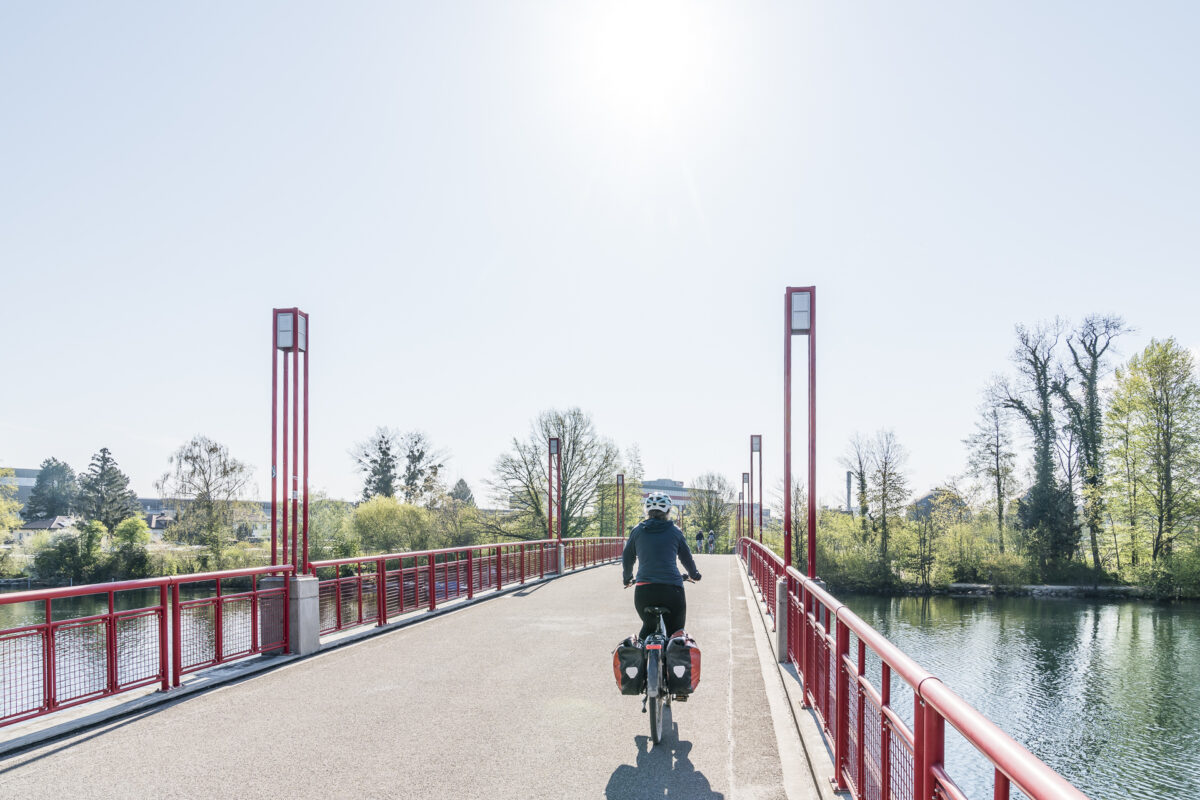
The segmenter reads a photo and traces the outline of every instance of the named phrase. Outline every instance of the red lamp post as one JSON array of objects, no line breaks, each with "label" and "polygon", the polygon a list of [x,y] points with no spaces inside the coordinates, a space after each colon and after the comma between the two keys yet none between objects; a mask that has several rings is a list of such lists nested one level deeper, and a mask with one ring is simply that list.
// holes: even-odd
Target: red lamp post
[{"label": "red lamp post", "polygon": [[807,518],[807,577],[816,578],[816,398],[815,345],[815,286],[804,287],[787,287],[785,291],[784,409],[784,481],[786,498],[784,510],[784,536],[785,564],[790,565],[792,561],[792,541],[791,422],[791,344],[793,334],[803,334],[808,336],[808,480],[807,491],[808,501]]},{"label": "red lamp post", "polygon": [[[556,437],[549,437],[548,442],[548,538],[561,540],[562,535],[561,482],[561,456],[560,439]],[[555,519],[557,515],[557,533],[556,535]]]},{"label": "red lamp post", "polygon": [[753,540],[752,494],[750,487],[750,473],[742,473],[742,494],[744,510],[744,522],[743,527],[746,535]]},{"label": "red lamp post", "polygon": [[750,440],[751,449],[750,472],[750,492],[751,538],[753,538],[753,529],[754,525],[753,518],[755,513],[754,494],[755,454],[758,453],[758,476],[759,480],[758,503],[758,521],[759,541],[762,541],[763,532],[762,509],[763,499],[762,482],[763,478],[762,459],[762,435],[751,435]]},{"label": "red lamp post", "polygon": [[626,536],[625,523],[625,483],[623,474],[617,474],[617,484],[618,492],[617,501],[618,529],[621,533],[622,537]]},{"label": "red lamp post", "polygon": [[[308,315],[297,308],[283,309],[277,308],[273,310],[272,353],[272,400],[271,549],[272,565],[291,563],[300,574],[308,571],[309,492],[308,487],[308,420],[309,416],[308,387],[309,344],[308,339]],[[283,515],[278,514],[279,495],[277,459],[279,438],[282,438]],[[279,355],[282,351],[283,357],[282,403],[280,404]],[[291,469],[289,473],[289,408],[291,412]],[[303,356],[303,397],[300,392],[301,352]],[[291,537],[289,546],[289,530],[288,509],[289,503],[291,508]],[[293,374],[290,398],[288,384],[289,371]],[[303,425],[300,424],[300,409],[303,405]],[[303,463],[301,467],[301,444],[303,448]],[[300,505],[301,495],[303,500],[301,517]]]}]

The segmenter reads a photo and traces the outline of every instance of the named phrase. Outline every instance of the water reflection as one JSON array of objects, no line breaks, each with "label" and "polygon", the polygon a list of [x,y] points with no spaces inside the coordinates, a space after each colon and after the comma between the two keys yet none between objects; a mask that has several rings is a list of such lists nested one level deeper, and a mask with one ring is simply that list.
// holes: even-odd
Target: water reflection
[{"label": "water reflection", "polygon": [[[1200,797],[1200,607],[1055,598],[901,598],[849,596],[842,599],[855,612],[1084,792],[1095,798],[1162,798]],[[948,730],[946,762],[951,773],[971,798],[991,797],[991,768],[960,735]],[[893,702],[906,724],[912,725],[911,694],[894,678]],[[868,659],[868,674],[878,687],[880,672],[878,659]]]}]

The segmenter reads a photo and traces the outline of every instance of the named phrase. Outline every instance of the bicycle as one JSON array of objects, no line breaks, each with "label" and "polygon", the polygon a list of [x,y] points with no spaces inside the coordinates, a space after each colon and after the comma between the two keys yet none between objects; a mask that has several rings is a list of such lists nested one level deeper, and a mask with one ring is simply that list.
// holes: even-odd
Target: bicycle
[{"label": "bicycle", "polygon": [[[658,744],[661,740],[665,710],[670,707],[672,699],[667,680],[665,650],[669,637],[666,628],[665,617],[672,609],[662,606],[646,606],[644,612],[658,616],[658,628],[656,632],[647,636],[643,646],[646,658],[646,683],[643,702],[643,713],[649,711],[652,743]],[[674,698],[682,702],[686,701],[686,695],[679,695]],[[685,583],[696,583],[689,577],[683,576]]]}]

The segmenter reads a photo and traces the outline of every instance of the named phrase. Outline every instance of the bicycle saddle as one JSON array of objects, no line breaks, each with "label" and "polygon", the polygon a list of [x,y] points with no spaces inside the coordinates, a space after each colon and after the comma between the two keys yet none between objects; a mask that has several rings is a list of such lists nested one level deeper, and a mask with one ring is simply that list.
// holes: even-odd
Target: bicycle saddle
[{"label": "bicycle saddle", "polygon": [[643,612],[655,615],[665,615],[670,613],[671,609],[667,607],[657,606],[646,606]]}]

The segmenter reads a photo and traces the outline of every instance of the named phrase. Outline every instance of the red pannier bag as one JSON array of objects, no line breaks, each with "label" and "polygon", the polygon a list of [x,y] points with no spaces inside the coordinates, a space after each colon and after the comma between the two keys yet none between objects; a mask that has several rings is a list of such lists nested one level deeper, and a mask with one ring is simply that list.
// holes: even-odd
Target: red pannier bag
[{"label": "red pannier bag", "polygon": [[666,646],[666,659],[668,687],[672,693],[686,695],[694,691],[698,685],[701,674],[701,652],[693,638],[681,629],[673,634]]},{"label": "red pannier bag", "polygon": [[646,681],[645,656],[643,648],[635,637],[630,637],[620,642],[613,652],[613,670],[619,690],[624,695],[638,695],[644,690]]}]

